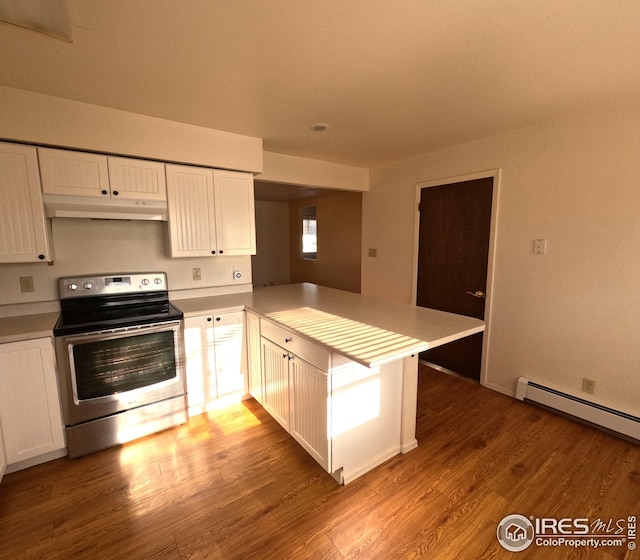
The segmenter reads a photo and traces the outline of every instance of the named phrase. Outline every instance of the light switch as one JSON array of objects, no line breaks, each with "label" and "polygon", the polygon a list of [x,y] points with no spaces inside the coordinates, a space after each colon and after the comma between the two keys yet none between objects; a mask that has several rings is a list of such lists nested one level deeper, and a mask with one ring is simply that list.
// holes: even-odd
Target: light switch
[{"label": "light switch", "polygon": [[546,254],[546,239],[535,239],[534,242],[533,253],[538,255],[542,255]]}]

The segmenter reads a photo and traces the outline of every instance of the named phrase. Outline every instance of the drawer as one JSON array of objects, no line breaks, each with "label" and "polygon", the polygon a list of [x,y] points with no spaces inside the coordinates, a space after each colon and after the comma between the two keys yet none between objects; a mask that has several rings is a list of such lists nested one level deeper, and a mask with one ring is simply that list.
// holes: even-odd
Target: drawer
[{"label": "drawer", "polygon": [[328,372],[330,368],[331,351],[303,337],[297,333],[261,318],[260,325],[261,335],[300,358],[310,363],[323,371]]}]

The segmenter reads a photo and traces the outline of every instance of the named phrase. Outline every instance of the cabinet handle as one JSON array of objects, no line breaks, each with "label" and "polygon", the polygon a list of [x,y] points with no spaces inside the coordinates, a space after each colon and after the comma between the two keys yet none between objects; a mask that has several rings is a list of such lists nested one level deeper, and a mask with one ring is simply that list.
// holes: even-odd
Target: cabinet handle
[{"label": "cabinet handle", "polygon": [[220,321],[221,319],[221,317],[216,317],[216,321]]},{"label": "cabinet handle", "polygon": [[212,318],[211,317],[207,317],[207,321],[211,322],[212,320]]},{"label": "cabinet handle", "polygon": [[45,255],[41,254],[39,256],[38,254],[38,258],[41,260],[44,260],[45,259]]},{"label": "cabinet handle", "polygon": [[215,249],[214,251],[213,249],[211,252],[212,255],[215,255],[216,253]]},{"label": "cabinet handle", "polygon": [[104,195],[107,195],[108,193],[108,191],[107,190],[103,190],[100,192]]},{"label": "cabinet handle", "polygon": [[292,338],[285,338],[285,343],[288,343],[292,341]]},{"label": "cabinet handle", "polygon": [[120,193],[118,191],[114,191],[111,193],[115,196],[116,196]]},{"label": "cabinet handle", "polygon": [[220,250],[219,253],[222,254],[223,254],[223,250]]}]

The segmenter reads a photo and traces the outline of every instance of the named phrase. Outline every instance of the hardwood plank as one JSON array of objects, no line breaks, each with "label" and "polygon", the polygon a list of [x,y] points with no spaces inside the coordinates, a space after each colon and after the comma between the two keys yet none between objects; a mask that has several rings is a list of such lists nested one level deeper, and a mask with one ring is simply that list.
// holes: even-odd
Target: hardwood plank
[{"label": "hardwood plank", "polygon": [[[437,559],[514,558],[496,540],[497,525],[507,514],[553,517],[625,518],[629,515],[640,517],[640,446],[489,390],[467,380],[421,367],[418,400],[417,450],[393,458],[345,487],[339,486],[253,399],[191,418],[185,425],[74,461],[62,459],[5,476],[0,486],[0,560],[55,559],[92,560],[194,559],[209,558],[231,560],[430,558]],[[633,560],[635,554],[624,548],[596,549],[542,548],[533,545],[517,558]]]}]

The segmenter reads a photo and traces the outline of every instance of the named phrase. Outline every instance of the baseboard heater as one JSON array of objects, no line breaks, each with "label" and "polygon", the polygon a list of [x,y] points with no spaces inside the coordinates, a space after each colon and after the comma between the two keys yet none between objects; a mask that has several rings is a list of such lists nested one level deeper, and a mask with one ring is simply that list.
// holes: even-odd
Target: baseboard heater
[{"label": "baseboard heater", "polygon": [[540,384],[524,377],[519,377],[517,387],[516,398],[523,401],[528,401],[545,406],[576,418],[636,440],[640,442],[640,418],[557,390]]}]

